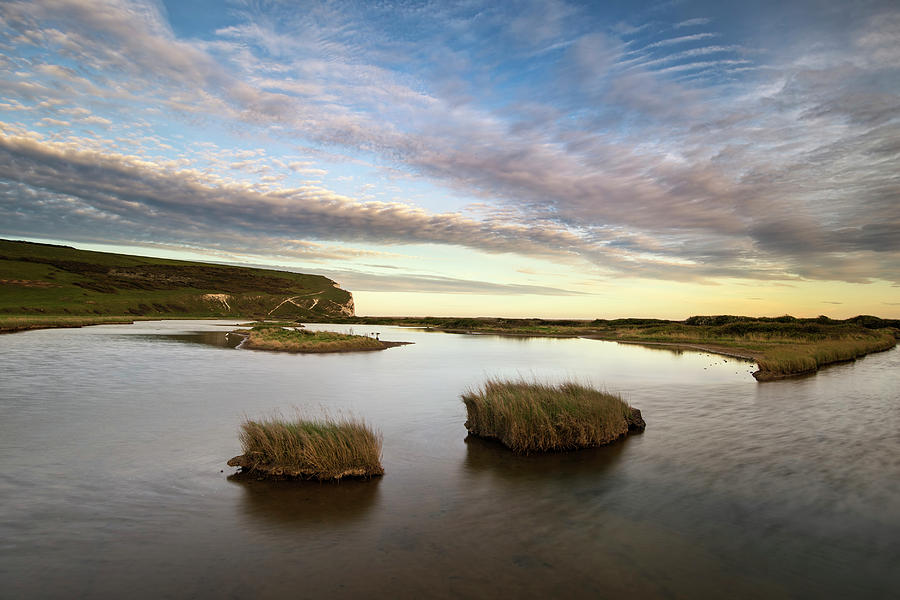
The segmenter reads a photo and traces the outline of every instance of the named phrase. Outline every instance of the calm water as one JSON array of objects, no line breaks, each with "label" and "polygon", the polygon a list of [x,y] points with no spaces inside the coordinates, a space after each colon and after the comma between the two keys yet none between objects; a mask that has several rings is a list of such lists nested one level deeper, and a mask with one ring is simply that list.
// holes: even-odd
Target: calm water
[{"label": "calm water", "polygon": [[[416,342],[381,352],[331,355],[286,355],[227,348],[221,322],[185,321],[28,332],[0,337],[0,592],[3,598],[496,597],[779,598],[897,598],[900,586],[900,352],[891,350],[799,380],[758,384],[750,375],[755,365],[696,352],[679,353],[589,340],[456,335],[385,327],[352,326],[355,333],[379,331],[382,339]],[[647,419],[647,432],[604,449],[517,458],[495,444],[466,439],[461,392],[491,376],[519,376],[555,380],[573,378],[621,393]],[[300,412],[315,414],[350,412],[384,432],[384,479],[340,484],[248,482],[231,480],[226,461],[240,452],[237,434],[241,418]]]}]

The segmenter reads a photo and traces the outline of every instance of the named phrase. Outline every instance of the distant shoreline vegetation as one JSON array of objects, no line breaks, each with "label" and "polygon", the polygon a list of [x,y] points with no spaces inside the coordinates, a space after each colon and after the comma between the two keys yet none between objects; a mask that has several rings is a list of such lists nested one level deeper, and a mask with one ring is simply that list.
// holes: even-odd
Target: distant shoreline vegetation
[{"label": "distant shoreline vegetation", "polygon": [[13,333],[37,329],[68,328],[78,328],[91,325],[112,324],[132,324],[136,318],[129,316],[90,316],[56,315],[38,316],[22,315],[14,316],[0,316],[0,333]]},{"label": "distant shoreline vegetation", "polygon": [[[844,320],[835,320],[824,317],[808,319],[790,317],[752,317],[720,315],[691,317],[682,322],[656,319],[574,320],[425,317],[368,317],[309,319],[304,321],[343,324],[383,325],[424,328],[448,332],[523,336],[574,337],[652,345],[664,345],[711,352],[755,361],[760,368],[753,375],[760,382],[813,373],[825,365],[854,360],[868,354],[893,349],[900,334],[900,321],[863,315]],[[103,315],[0,315],[0,333],[10,333],[32,329],[72,327],[100,324],[122,324],[162,318],[153,316]],[[386,342],[356,335],[368,340],[355,349],[349,343],[344,351],[381,349],[403,344],[403,342]],[[290,321],[278,325],[298,325]]]},{"label": "distant shoreline vegetation", "polygon": [[570,320],[491,318],[399,317],[358,317],[332,321],[339,323],[417,327],[457,333],[561,337],[581,337],[600,340],[681,347],[740,357],[758,362],[759,370],[753,374],[758,381],[766,381],[812,373],[826,365],[853,360],[870,353],[888,350],[895,347],[900,333],[900,321],[863,315],[844,320],[834,320],[824,316],[812,319],[798,318],[787,315],[779,317],[715,316],[693,316],[683,321],[631,318],[620,319]]}]

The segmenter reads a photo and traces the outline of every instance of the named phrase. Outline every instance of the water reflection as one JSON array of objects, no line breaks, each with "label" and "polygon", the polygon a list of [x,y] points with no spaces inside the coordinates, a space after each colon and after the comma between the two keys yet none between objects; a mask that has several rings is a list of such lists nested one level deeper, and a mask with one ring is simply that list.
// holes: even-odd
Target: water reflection
[{"label": "water reflection", "polygon": [[196,344],[224,348],[235,348],[243,341],[244,337],[240,335],[224,331],[199,331],[174,334],[122,334],[117,337],[133,340],[151,341],[157,343],[160,341],[165,341],[179,343]]},{"label": "water reflection", "polygon": [[486,473],[507,481],[532,481],[580,478],[585,476],[594,477],[613,467],[623,455],[625,448],[629,441],[629,437],[607,446],[564,452],[539,453],[527,455],[516,454],[508,449],[499,442],[469,435],[465,438],[466,450],[464,468],[474,474]]},{"label": "water reflection", "polygon": [[486,339],[499,340],[506,342],[516,342],[525,343],[537,339],[544,340],[571,339],[565,336],[559,337],[539,335],[519,334],[500,334],[492,333],[470,332],[453,332],[457,335],[464,335],[475,336]]},{"label": "water reflection", "polygon": [[312,525],[327,526],[361,520],[377,504],[379,487],[382,477],[365,480],[349,480],[337,482],[293,481],[260,480],[253,476],[237,473],[228,477],[228,481],[244,489],[240,510],[246,516],[272,525],[303,528]]},{"label": "water reflection", "polygon": [[698,354],[718,361],[738,363],[744,363],[750,365],[756,365],[756,361],[734,355],[721,354],[700,349],[702,345],[687,343],[683,345],[671,345],[667,343],[639,342],[616,341],[616,343],[625,346],[636,346],[646,350],[655,351],[681,356],[686,354],[693,355]]},{"label": "water reflection", "polygon": [[[652,351],[662,352],[679,356],[683,355],[686,351],[685,347],[679,346],[672,346],[652,344],[644,344],[625,342],[616,342],[619,344],[630,346],[638,346],[644,349]],[[691,352],[697,352],[697,350],[688,350]],[[708,356],[708,353],[703,353]]]}]

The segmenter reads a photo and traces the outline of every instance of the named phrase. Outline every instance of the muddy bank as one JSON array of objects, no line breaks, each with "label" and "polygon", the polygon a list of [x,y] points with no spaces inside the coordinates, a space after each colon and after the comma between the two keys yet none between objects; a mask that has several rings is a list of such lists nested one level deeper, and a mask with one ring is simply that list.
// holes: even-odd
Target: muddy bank
[{"label": "muddy bank", "polygon": [[359,467],[347,469],[324,477],[320,471],[312,468],[307,469],[283,466],[271,466],[260,463],[258,458],[253,457],[251,453],[233,457],[226,464],[231,467],[238,467],[242,470],[236,474],[240,478],[286,480],[290,479],[303,480],[332,481],[344,479],[366,479],[380,476],[384,474],[383,468],[367,468]]}]

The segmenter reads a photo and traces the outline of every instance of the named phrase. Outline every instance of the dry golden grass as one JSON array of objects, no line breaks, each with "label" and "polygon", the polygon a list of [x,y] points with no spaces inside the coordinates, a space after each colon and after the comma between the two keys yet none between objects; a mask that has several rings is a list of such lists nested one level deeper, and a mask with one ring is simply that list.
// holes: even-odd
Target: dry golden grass
[{"label": "dry golden grass", "polygon": [[247,420],[242,423],[240,437],[244,454],[229,460],[228,465],[241,467],[246,471],[272,476],[281,476],[323,480],[340,479],[344,477],[368,477],[385,473],[381,464],[382,436],[363,422],[347,418],[337,421],[325,419],[315,420],[297,419],[293,421],[272,418],[262,421]]},{"label": "dry golden grass", "polygon": [[619,396],[599,391],[577,383],[568,382],[556,386],[535,382],[488,380],[481,389],[469,391],[462,395],[467,411],[466,429],[473,435],[497,439],[515,452],[526,453],[537,451],[568,450],[607,444],[623,436],[631,429],[643,430],[643,422],[639,411],[629,406]]}]

